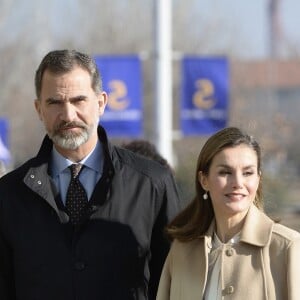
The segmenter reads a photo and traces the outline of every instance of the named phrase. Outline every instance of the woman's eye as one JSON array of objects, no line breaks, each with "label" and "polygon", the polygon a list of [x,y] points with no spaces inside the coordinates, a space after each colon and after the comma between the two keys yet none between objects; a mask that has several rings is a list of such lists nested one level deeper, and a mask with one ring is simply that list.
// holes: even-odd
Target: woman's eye
[{"label": "woman's eye", "polygon": [[219,174],[222,175],[227,175],[232,173],[230,171],[222,170],[224,171],[220,171]]},{"label": "woman's eye", "polygon": [[250,171],[246,172],[243,174],[246,176],[250,176],[254,174],[254,172]]}]

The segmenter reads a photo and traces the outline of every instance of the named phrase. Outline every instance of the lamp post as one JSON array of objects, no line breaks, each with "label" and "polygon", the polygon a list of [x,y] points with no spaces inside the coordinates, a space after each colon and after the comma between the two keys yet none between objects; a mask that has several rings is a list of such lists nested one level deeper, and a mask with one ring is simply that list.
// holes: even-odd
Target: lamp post
[{"label": "lamp post", "polygon": [[171,0],[155,0],[154,8],[155,12],[155,65],[156,69],[155,74],[155,131],[156,129],[155,137],[158,150],[168,161],[173,166],[172,128],[172,58],[171,35],[171,14],[172,10],[171,5]]}]

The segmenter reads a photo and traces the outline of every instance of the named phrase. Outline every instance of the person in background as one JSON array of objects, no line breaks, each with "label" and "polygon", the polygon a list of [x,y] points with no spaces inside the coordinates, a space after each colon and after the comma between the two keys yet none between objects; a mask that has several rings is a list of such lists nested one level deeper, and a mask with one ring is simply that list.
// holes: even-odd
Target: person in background
[{"label": "person in background", "polygon": [[47,133],[36,156],[26,162],[0,179],[0,300],[7,300],[41,300],[100,300],[154,299],[164,261],[169,249],[169,241],[165,238],[163,229],[167,223],[177,212],[179,202],[177,188],[172,174],[159,164],[110,143],[104,129],[99,123],[99,119],[103,114],[108,100],[106,92],[102,90],[101,78],[94,60],[89,55],[73,50],[55,50],[48,53],[42,60],[35,74],[36,99],[34,103],[38,115],[45,127]]},{"label": "person in background", "polygon": [[154,144],[146,140],[140,139],[136,139],[138,140],[133,140],[129,142],[125,143],[124,143],[120,146],[122,147],[129,150],[141,155],[145,157],[153,160],[168,168],[173,172],[173,171],[167,160],[159,153]]},{"label": "person in background", "polygon": [[173,240],[161,277],[157,296],[157,300],[201,299],[210,300],[228,299],[235,300],[256,300],[260,299],[293,300],[299,299],[300,291],[299,279],[300,273],[300,233],[274,222],[263,212],[261,154],[260,146],[252,137],[238,128],[230,127],[222,130],[211,136],[207,141],[199,154],[195,179],[196,195],[192,202],[181,212],[174,219],[168,226],[168,234]]}]

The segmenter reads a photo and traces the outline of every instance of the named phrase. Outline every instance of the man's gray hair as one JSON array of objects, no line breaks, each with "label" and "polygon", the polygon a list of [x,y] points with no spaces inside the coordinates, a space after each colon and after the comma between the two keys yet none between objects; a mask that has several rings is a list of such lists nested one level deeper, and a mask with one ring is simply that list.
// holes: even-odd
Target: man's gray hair
[{"label": "man's gray hair", "polygon": [[35,83],[36,95],[38,99],[40,98],[43,74],[47,70],[54,74],[63,74],[72,71],[76,67],[80,67],[85,70],[89,73],[91,77],[91,82],[92,88],[98,95],[102,90],[102,82],[101,78],[100,73],[94,60],[90,55],[79,52],[75,50],[55,50],[50,52],[44,57],[39,66],[36,72],[35,77]]}]

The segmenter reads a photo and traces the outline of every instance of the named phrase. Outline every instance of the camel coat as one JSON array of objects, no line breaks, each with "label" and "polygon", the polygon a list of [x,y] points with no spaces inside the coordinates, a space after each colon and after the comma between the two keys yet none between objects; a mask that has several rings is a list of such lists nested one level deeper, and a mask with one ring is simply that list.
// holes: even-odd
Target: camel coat
[{"label": "camel coat", "polygon": [[[249,210],[245,223],[240,236],[240,243],[228,245],[222,250],[221,280],[222,290],[222,299],[239,300],[300,300],[300,233],[274,222],[253,205]],[[176,240],[173,243],[165,263],[161,277],[156,300],[203,300],[208,272],[208,256],[211,246],[211,241],[214,228],[214,221],[205,235],[194,241],[183,243]]]}]

